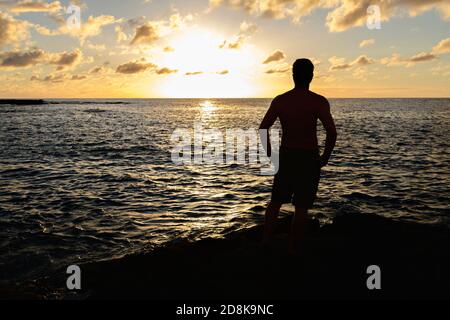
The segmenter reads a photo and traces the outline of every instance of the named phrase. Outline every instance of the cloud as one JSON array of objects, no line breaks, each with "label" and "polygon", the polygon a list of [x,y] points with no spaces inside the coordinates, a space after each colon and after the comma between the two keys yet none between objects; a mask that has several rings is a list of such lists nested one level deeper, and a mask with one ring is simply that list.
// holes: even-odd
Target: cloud
[{"label": "cloud", "polygon": [[432,48],[431,52],[421,52],[410,57],[406,58],[402,58],[399,54],[395,53],[390,57],[381,58],[380,62],[385,65],[390,66],[394,66],[405,65],[406,67],[410,67],[418,63],[430,61],[438,59],[440,55],[450,52],[450,37],[442,40]]},{"label": "cloud", "polygon": [[82,45],[88,38],[100,35],[104,27],[113,24],[120,22],[122,20],[117,19],[113,16],[105,15],[100,16],[89,16],[86,21],[81,21],[80,28],[72,27],[68,26],[64,19],[60,18],[57,16],[52,16],[60,23],[60,27],[55,30],[51,30],[43,26],[37,24],[33,25],[33,26],[37,32],[43,35],[50,36],[55,36],[62,35],[66,34],[79,39]]},{"label": "cloud", "polygon": [[256,24],[245,22],[247,21],[245,21],[240,24],[240,30],[239,35],[242,36],[250,36],[254,34],[257,30],[257,28]]},{"label": "cloud", "polygon": [[172,52],[176,51],[175,50],[175,49],[169,46],[167,46],[163,48],[163,51],[167,53]]},{"label": "cloud", "polygon": [[441,40],[437,45],[432,48],[432,52],[437,55],[442,54],[444,54],[450,52],[450,38],[446,38],[446,39]]},{"label": "cloud", "polygon": [[411,16],[416,16],[426,11],[436,9],[440,11],[445,19],[450,18],[450,6],[442,0],[393,0],[389,1],[373,0],[339,0],[337,8],[328,14],[327,19],[327,25],[330,31],[338,32],[346,30],[352,27],[365,25],[368,15],[367,8],[372,5],[379,5],[382,21],[388,21],[391,17],[400,16],[405,13]]},{"label": "cloud", "polygon": [[74,67],[82,61],[83,55],[80,49],[76,49],[71,52],[49,53],[37,48],[34,48],[27,51],[13,51],[0,53],[0,67],[13,68],[21,68],[38,65],[39,64],[55,65],[58,71]]},{"label": "cloud", "polygon": [[373,59],[368,57],[365,55],[361,55],[354,60],[348,63],[346,63],[344,58],[339,58],[334,56],[329,59],[329,61],[331,65],[329,70],[332,71],[350,69],[350,68],[358,66],[359,67],[375,63]]},{"label": "cloud", "polygon": [[87,6],[84,0],[71,0],[70,3],[74,5],[76,5],[84,9],[88,8],[87,7]]},{"label": "cloud", "polygon": [[92,50],[97,51],[102,51],[106,50],[106,46],[103,44],[94,44],[90,42],[87,42],[85,47]]},{"label": "cloud", "polygon": [[158,67],[156,64],[148,62],[143,58],[142,59],[129,62],[118,66],[116,70],[116,73],[126,74],[130,75],[131,74],[136,74],[148,71],[152,71],[154,73],[158,75],[164,75],[176,73],[178,72],[178,70],[172,69],[165,67]]},{"label": "cloud", "polygon": [[315,67],[319,66],[321,64],[321,60],[316,58],[310,58],[311,61]]},{"label": "cloud", "polygon": [[361,55],[351,63],[351,65],[355,65],[362,66],[374,63],[374,60],[364,55]]},{"label": "cloud", "polygon": [[352,76],[354,79],[358,79],[363,81],[367,81],[368,78],[376,76],[376,72],[372,71],[370,71],[366,68],[361,67],[357,67],[353,70],[352,75]]},{"label": "cloud", "polygon": [[157,67],[155,64],[151,63],[145,61],[145,59],[140,59],[142,60],[138,60],[126,63],[118,66],[116,70],[116,73],[129,74],[133,74],[140,73],[146,71],[150,69],[153,69]]},{"label": "cloud", "polygon": [[66,79],[67,78],[65,74],[58,74],[54,75],[53,74],[49,75],[45,76],[47,77],[41,78],[38,76],[34,76],[36,75],[31,76],[30,81],[37,81],[44,82],[59,83],[64,82]]},{"label": "cloud", "polygon": [[120,25],[117,25],[115,28],[116,35],[117,41],[117,42],[121,43],[120,42],[128,40],[128,36],[127,35],[124,31],[124,27]]},{"label": "cloud", "polygon": [[285,54],[281,51],[280,50],[276,50],[276,51],[269,55],[263,62],[263,64],[270,64],[268,63],[279,61],[284,59],[285,58]]},{"label": "cloud", "polygon": [[[298,3],[298,6],[302,6],[301,1],[287,0],[210,0],[210,8],[213,9],[221,5],[226,5],[236,9],[242,9],[253,15],[268,17],[273,18],[283,18],[287,16],[289,7],[292,9],[292,4]],[[310,0],[305,2],[311,2]],[[318,1],[312,1],[315,2],[320,2]]]},{"label": "cloud", "polygon": [[[326,24],[329,30],[333,32],[340,32],[355,26],[361,26],[365,24],[368,17],[367,8],[372,5],[378,5],[378,2],[374,2],[370,0],[361,0],[357,1],[353,0],[340,0],[337,8],[332,11],[328,13],[326,20]],[[386,10],[381,9],[382,14],[386,14]],[[382,15],[381,19],[386,20]]]},{"label": "cloud", "polygon": [[153,23],[149,22],[147,22],[147,23],[138,27],[137,26],[136,32],[130,44],[133,45],[148,44],[146,45],[151,44],[155,42],[156,40],[160,39],[160,34],[157,25]]},{"label": "cloud", "polygon": [[193,20],[193,16],[189,14],[189,15],[184,16],[184,17],[178,13],[173,13],[169,18],[169,27],[174,30],[177,30],[185,27],[187,23]]},{"label": "cloud", "polygon": [[387,66],[402,66],[411,67],[415,65],[417,63],[425,62],[437,59],[439,57],[433,53],[429,53],[424,52],[416,54],[410,57],[402,58],[399,54],[395,53],[390,57],[381,58],[380,63]]},{"label": "cloud", "polygon": [[39,1],[26,0],[24,1],[20,1],[16,4],[10,8],[10,11],[14,13],[40,12],[48,12],[46,13],[55,12],[59,12],[62,8],[61,4],[59,1],[55,1],[50,3]]},{"label": "cloud", "polygon": [[135,19],[131,19],[126,22],[126,24],[116,30],[118,39],[124,39],[129,37],[124,31],[126,27],[135,29],[130,43],[132,45],[151,45],[161,38],[170,34],[174,31],[185,27],[187,23],[193,19],[192,15],[181,16],[179,13],[174,13],[167,20],[153,21],[147,21],[145,17],[140,17]]},{"label": "cloud", "polygon": [[194,72],[186,72],[185,75],[188,76],[200,75],[204,73],[201,71],[196,71]]},{"label": "cloud", "polygon": [[160,75],[169,74],[177,73],[178,71],[179,70],[172,69],[165,67],[161,68],[156,70],[156,74]]},{"label": "cloud", "polygon": [[47,55],[43,50],[37,49],[33,49],[25,52],[19,52],[17,51],[0,53],[0,61],[1,59],[0,67],[24,67],[33,66],[42,63],[44,63]]},{"label": "cloud", "polygon": [[225,70],[217,72],[216,73],[216,74],[223,75],[229,74],[229,70]]},{"label": "cloud", "polygon": [[241,46],[241,42],[237,40],[233,40],[232,42],[227,42],[229,41],[225,40],[219,46],[220,49],[239,49]]},{"label": "cloud", "polygon": [[285,73],[289,71],[291,69],[288,67],[284,68],[278,68],[270,69],[264,72],[267,74],[270,74]]},{"label": "cloud", "polygon": [[104,68],[103,66],[100,66],[92,68],[89,72],[89,74],[99,74],[103,73],[105,69]]},{"label": "cloud", "polygon": [[432,68],[431,70],[433,75],[448,77],[450,77],[450,65],[443,65],[441,64],[437,66]]},{"label": "cloud", "polygon": [[374,44],[375,42],[375,40],[373,39],[367,39],[362,41],[361,41],[359,45],[360,48],[363,48]]},{"label": "cloud", "polygon": [[240,49],[247,39],[257,31],[257,26],[254,24],[250,23],[246,23],[245,21],[241,23],[239,33],[231,40],[224,40],[222,44],[218,47],[224,49]]},{"label": "cloud", "polygon": [[71,75],[73,76],[69,79],[72,80],[83,80],[87,78],[85,75]]},{"label": "cloud", "polygon": [[50,63],[57,66],[57,70],[62,70],[73,67],[77,65],[81,62],[83,56],[82,52],[78,49],[75,50],[71,52],[64,52],[54,55],[54,57]]},{"label": "cloud", "polygon": [[79,38],[82,44],[87,38],[96,36],[101,34],[103,27],[116,23],[121,20],[117,20],[114,16],[102,15],[97,17],[89,16],[87,20],[81,23],[81,27],[79,29],[75,28],[69,28],[65,25],[63,28],[63,31],[70,34],[75,37]]},{"label": "cloud", "polygon": [[319,9],[323,9],[328,10],[326,21],[329,30],[333,32],[340,32],[356,26],[361,26],[365,24],[368,16],[367,8],[372,5],[378,5],[380,8],[382,21],[386,21],[395,16],[400,16],[406,13],[411,16],[415,16],[423,12],[436,9],[441,12],[444,19],[450,19],[450,5],[448,1],[440,0],[392,0],[388,1],[378,0],[210,0],[210,8],[213,9],[221,5],[225,5],[237,9],[242,9],[253,15],[277,19],[290,18],[294,23],[298,23],[302,17],[306,16]]},{"label": "cloud", "polygon": [[5,13],[0,12],[0,48],[5,45],[14,44],[21,41],[28,39],[29,35],[28,30],[29,25],[26,21],[17,20]]},{"label": "cloud", "polygon": [[113,73],[114,71],[109,66],[109,62],[104,62],[103,65],[92,67],[88,72],[88,74],[93,75],[98,75],[102,74]]},{"label": "cloud", "polygon": [[408,62],[412,62],[412,63],[428,61],[436,59],[437,57],[435,54],[423,52],[418,54],[417,54],[408,59]]},{"label": "cloud", "polygon": [[40,77],[35,75],[31,76],[30,81],[48,82],[55,83],[59,83],[63,82],[67,80],[76,81],[87,79],[87,76],[83,75],[68,75],[61,73],[57,73],[59,74],[52,74],[48,75],[43,78]]},{"label": "cloud", "polygon": [[389,66],[405,65],[407,64],[407,60],[400,57],[401,56],[397,53],[393,53],[391,57],[385,57],[381,59],[380,58],[380,63],[384,65]]}]

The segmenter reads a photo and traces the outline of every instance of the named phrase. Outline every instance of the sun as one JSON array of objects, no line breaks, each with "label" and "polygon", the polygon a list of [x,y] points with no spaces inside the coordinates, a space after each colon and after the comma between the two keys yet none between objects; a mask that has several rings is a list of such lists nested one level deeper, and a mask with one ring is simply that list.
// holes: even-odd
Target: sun
[{"label": "sun", "polygon": [[257,50],[249,45],[234,50],[230,49],[223,49],[219,47],[225,37],[211,31],[197,27],[189,27],[171,40],[170,47],[175,48],[173,52],[165,53],[157,63],[179,71],[175,74],[168,76],[159,84],[158,90],[163,96],[177,98],[183,97],[190,98],[217,98],[244,97],[253,96],[256,92],[253,76],[257,62]]}]

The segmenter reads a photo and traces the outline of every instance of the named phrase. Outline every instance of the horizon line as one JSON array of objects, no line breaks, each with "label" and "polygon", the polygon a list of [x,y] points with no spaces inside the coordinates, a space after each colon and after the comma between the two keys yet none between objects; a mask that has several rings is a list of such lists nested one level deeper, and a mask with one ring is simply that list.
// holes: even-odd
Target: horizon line
[{"label": "horizon line", "polygon": [[[15,97],[11,98],[7,97],[0,97],[0,101],[3,100],[68,100],[85,100],[94,99],[98,100],[102,99],[115,100],[146,100],[150,99],[171,100],[179,100],[194,99],[201,100],[220,99],[224,100],[239,99],[272,99],[275,97],[143,97],[137,98],[121,97],[117,98],[113,97],[109,98],[101,97],[85,97],[81,98],[69,97],[46,98],[38,97]],[[391,97],[387,96],[379,97],[372,97],[325,97],[328,99],[450,99],[450,96],[435,96],[399,97]]]}]

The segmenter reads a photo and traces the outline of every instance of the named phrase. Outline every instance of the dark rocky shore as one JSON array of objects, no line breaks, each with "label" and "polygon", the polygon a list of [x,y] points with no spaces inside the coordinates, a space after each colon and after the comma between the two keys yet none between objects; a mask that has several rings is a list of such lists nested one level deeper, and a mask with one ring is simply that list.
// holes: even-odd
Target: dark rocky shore
[{"label": "dark rocky shore", "polygon": [[[450,233],[448,228],[394,221],[371,215],[352,214],[336,218],[333,224],[320,227],[314,219],[309,223],[304,246],[298,257],[288,256],[286,251],[290,217],[279,220],[275,242],[269,247],[261,245],[262,226],[230,234],[224,239],[207,239],[195,243],[183,242],[158,249],[150,253],[125,257],[121,259],[82,265],[82,290],[74,294],[65,289],[66,280],[65,270],[50,278],[38,281],[20,291],[14,289],[1,292],[2,298],[59,299],[107,299],[111,298],[130,299],[271,299],[405,299],[426,298],[450,299]],[[366,272],[369,265],[378,265],[381,269],[381,290],[367,290],[366,281],[369,276]]]}]

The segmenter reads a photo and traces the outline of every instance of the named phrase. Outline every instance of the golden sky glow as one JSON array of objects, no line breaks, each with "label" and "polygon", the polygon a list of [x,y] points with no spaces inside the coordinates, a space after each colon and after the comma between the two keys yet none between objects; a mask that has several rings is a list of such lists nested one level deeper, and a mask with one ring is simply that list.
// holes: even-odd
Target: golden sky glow
[{"label": "golden sky glow", "polygon": [[296,58],[307,57],[315,62],[316,68],[312,89],[330,97],[450,97],[450,74],[450,4],[428,0],[416,2],[401,0],[386,2],[374,0],[370,4],[378,4],[381,11],[381,28],[374,30],[366,27],[365,1],[340,0],[310,2],[310,7],[305,7],[305,1],[249,0],[245,2],[218,0],[126,1],[110,0],[106,6],[104,1],[81,0],[71,1],[80,8],[80,27],[73,29],[67,23],[73,16],[67,13],[69,1],[14,0],[0,3],[0,97],[67,98],[112,98],[191,97],[208,98],[231,97],[272,97],[292,87],[290,66]]},{"label": "golden sky glow", "polygon": [[254,47],[247,46],[238,50],[222,50],[217,40],[224,37],[196,26],[185,30],[170,42],[170,47],[174,49],[157,61],[162,65],[169,65],[179,72],[163,79],[157,86],[159,91],[165,96],[178,98],[183,97],[202,97],[206,98],[221,97],[238,97],[255,96],[257,92],[254,82],[251,76],[253,70],[259,66],[257,62],[259,56]]}]

